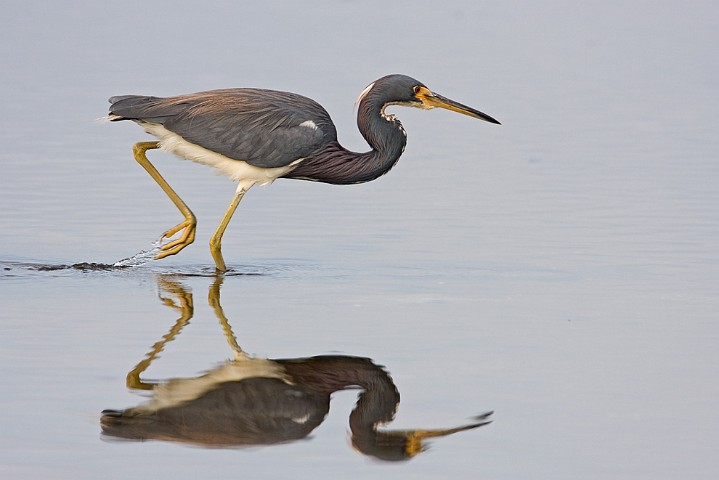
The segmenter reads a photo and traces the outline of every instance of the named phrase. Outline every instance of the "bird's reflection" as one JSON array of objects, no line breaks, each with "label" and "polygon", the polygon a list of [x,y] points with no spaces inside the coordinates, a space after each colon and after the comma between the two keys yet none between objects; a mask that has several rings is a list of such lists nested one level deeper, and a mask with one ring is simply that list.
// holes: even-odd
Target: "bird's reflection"
[{"label": "bird's reflection", "polygon": [[289,359],[267,359],[250,356],[240,348],[220,304],[220,288],[223,277],[217,277],[210,289],[209,302],[225,332],[226,337],[234,354],[234,358],[198,377],[173,379],[161,382],[145,381],[140,377],[168,342],[172,341],[190,321],[194,310],[192,293],[172,277],[159,277],[160,298],[166,305],[179,311],[181,315],[171,329],[127,376],[127,386],[132,389],[151,390],[152,398],[145,404],[124,410],[106,410],[102,412],[101,423],[103,435],[133,440],[164,440],[210,447],[229,447],[276,444],[305,438],[323,421],[329,410],[331,393],[345,389],[358,388],[361,392],[349,418],[352,445],[360,452],[384,460],[396,461],[408,459],[423,451],[425,438],[444,436],[489,424],[491,412],[475,417],[473,423],[446,429],[385,430],[377,427],[392,420],[399,404],[399,393],[389,374],[368,358],[339,355],[329,355]]}]

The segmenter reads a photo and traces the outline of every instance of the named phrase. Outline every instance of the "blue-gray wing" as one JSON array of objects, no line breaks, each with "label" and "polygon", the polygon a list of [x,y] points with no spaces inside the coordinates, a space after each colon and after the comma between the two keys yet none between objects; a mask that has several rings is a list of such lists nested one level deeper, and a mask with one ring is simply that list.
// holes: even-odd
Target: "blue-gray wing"
[{"label": "blue-gray wing", "polygon": [[336,130],[327,112],[319,104],[308,98],[293,93],[259,89],[247,89],[243,88],[211,91],[167,98],[140,96],[119,96],[110,98],[110,120],[134,120],[161,124],[168,130],[179,135],[187,141],[236,160],[242,160],[254,166],[268,168],[286,166],[298,159],[309,157],[328,143],[336,140]]}]

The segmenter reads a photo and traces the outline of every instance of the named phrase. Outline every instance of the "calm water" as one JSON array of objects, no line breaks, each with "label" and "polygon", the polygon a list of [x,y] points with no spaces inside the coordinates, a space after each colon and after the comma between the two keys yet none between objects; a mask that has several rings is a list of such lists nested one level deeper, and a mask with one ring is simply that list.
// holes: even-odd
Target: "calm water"
[{"label": "calm water", "polygon": [[[651,2],[581,5],[569,2],[495,4],[465,1],[444,6],[411,2],[314,3],[279,2],[249,6],[209,2],[129,2],[108,6],[95,2],[65,2],[60,6],[15,2],[2,6],[0,93],[0,162],[0,328],[1,382],[0,476],[10,478],[217,478],[241,475],[256,478],[605,478],[717,478],[719,330],[719,144],[716,6],[711,2],[664,6]],[[501,128],[447,112],[394,109],[409,133],[409,146],[391,174],[365,186],[339,187],[282,180],[248,194],[224,237],[223,251],[230,270],[218,293],[207,243],[235,188],[203,167],[156,152],[150,157],[199,217],[197,242],[176,257],[130,269],[101,268],[148,248],[161,232],[179,221],[178,213],[131,157],[131,143],[149,138],[134,124],[100,124],[110,95],[130,93],[168,95],[229,86],[259,86],[297,91],[317,99],[330,111],[347,148],[366,149],[355,125],[352,101],[366,84],[391,71],[412,75],[439,92],[502,120]],[[272,446],[210,449],[163,441],[119,441],[101,436],[100,411],[138,406],[149,396],[126,387],[125,377],[170,332],[176,332],[140,377],[145,382],[197,377],[233,357],[222,321],[224,317],[243,351],[261,358],[304,358],[327,354],[368,358],[385,368],[402,397],[394,420],[384,430],[440,429],[470,424],[475,416],[494,409],[493,424],[428,441],[429,449],[404,462],[386,462],[352,448],[349,420],[359,390],[335,392],[327,418],[305,439]]]}]

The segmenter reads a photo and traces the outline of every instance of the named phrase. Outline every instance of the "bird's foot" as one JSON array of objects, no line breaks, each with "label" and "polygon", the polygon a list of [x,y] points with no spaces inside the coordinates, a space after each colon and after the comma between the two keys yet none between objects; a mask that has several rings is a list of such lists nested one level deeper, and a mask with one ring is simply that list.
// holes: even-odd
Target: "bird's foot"
[{"label": "bird's foot", "polygon": [[196,222],[195,218],[188,218],[179,224],[163,233],[160,239],[161,242],[166,239],[170,239],[176,234],[181,231],[182,232],[179,238],[171,241],[161,246],[160,251],[155,258],[157,259],[161,259],[178,253],[187,246],[194,242],[196,229]]},{"label": "bird's foot", "polygon": [[216,272],[221,274],[226,272],[227,268],[225,263],[221,252],[221,248],[219,243],[214,243],[211,241],[210,247],[211,253],[216,265]]}]

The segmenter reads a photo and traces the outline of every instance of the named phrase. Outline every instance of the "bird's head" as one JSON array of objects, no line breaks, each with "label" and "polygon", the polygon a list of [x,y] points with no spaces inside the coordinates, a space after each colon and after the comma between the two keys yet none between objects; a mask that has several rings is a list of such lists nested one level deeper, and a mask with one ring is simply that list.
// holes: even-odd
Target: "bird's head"
[{"label": "bird's head", "polygon": [[421,82],[411,77],[400,74],[393,74],[380,78],[366,87],[359,96],[355,104],[360,104],[366,97],[370,96],[384,108],[391,105],[399,105],[425,109],[442,108],[496,124],[501,123],[489,115],[433,92]]}]

